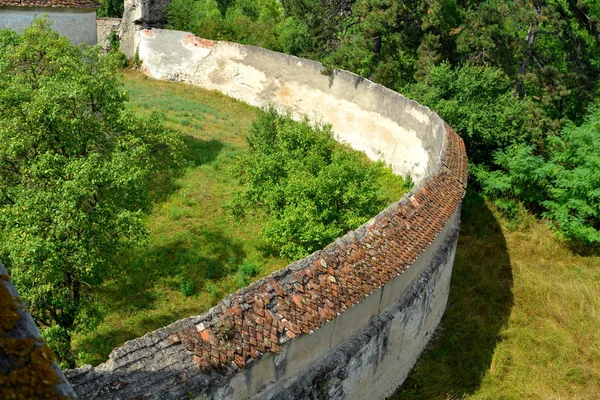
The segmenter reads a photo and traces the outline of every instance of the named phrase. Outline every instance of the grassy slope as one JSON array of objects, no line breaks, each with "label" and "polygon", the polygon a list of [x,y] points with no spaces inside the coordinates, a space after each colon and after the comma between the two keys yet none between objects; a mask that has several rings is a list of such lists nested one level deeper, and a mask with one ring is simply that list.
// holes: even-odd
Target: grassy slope
[{"label": "grassy slope", "polygon": [[[128,254],[124,254],[114,277],[103,286],[100,296],[107,313],[106,319],[94,333],[79,334],[74,337],[74,348],[79,354],[79,363],[97,364],[106,360],[109,352],[116,346],[181,318],[202,313],[242,285],[236,273],[238,266],[248,261],[258,268],[256,279],[285,266],[290,261],[270,256],[261,250],[264,246],[260,233],[262,221],[259,217],[248,217],[244,223],[237,223],[220,207],[238,187],[235,178],[227,172],[235,156],[247,148],[244,138],[256,113],[256,109],[219,94],[181,84],[152,80],[138,73],[126,71],[123,80],[131,98],[130,107],[141,116],[149,116],[154,110],[163,113],[165,126],[185,133],[189,151],[187,155],[190,165],[183,176],[174,182],[167,182],[157,190],[160,201],[147,221],[150,231],[147,248],[135,249]],[[381,179],[382,193],[388,200],[401,198],[402,190],[402,179],[392,175],[389,168]],[[187,298],[182,293],[181,284],[186,281],[192,282],[194,294]]]},{"label": "grassy slope", "polygon": [[461,234],[455,263],[448,309],[435,339],[424,354],[404,385],[392,398],[397,399],[600,399],[600,257],[577,255],[555,239],[545,224],[529,220],[516,230],[508,230],[504,221],[480,199],[470,193],[463,210]]}]

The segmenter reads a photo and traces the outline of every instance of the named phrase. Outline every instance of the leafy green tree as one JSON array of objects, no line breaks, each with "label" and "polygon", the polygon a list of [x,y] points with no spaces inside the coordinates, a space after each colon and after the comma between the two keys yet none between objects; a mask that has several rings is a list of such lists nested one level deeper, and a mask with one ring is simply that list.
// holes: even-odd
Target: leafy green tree
[{"label": "leafy green tree", "polygon": [[269,245],[278,250],[281,256],[297,259],[321,248],[349,230],[356,228],[373,216],[385,205],[379,192],[377,179],[381,170],[378,165],[369,164],[357,152],[349,152],[335,141],[328,126],[311,127],[307,121],[296,123],[288,116],[282,116],[272,109],[262,110],[253,124],[247,140],[250,146],[249,153],[240,159],[235,170],[244,188],[234,196],[228,207],[237,218],[243,217],[247,212],[265,212],[269,217],[262,234]]},{"label": "leafy green tree", "polygon": [[535,148],[530,145],[515,146],[495,154],[495,162],[500,168],[490,172],[480,169],[476,171],[480,181],[484,183],[483,190],[484,194],[493,199],[502,210],[512,213],[522,204],[538,212],[550,221],[559,235],[574,242],[590,246],[598,246],[600,242],[600,108],[594,107],[585,122],[580,127],[570,123],[556,136],[550,137],[548,151],[544,154],[536,154]]},{"label": "leafy green tree", "polygon": [[552,184],[548,198],[541,203],[546,209],[544,215],[556,223],[556,228],[564,237],[578,241],[584,244],[600,245],[600,107],[594,107],[585,123],[578,127],[573,124],[568,124],[562,131],[560,136],[550,138],[552,153],[549,165],[552,172]]},{"label": "leafy green tree", "polygon": [[317,59],[327,55],[339,46],[341,38],[345,36],[349,28],[355,24],[357,20],[352,14],[352,5],[355,0],[282,0],[282,4],[285,11],[285,15],[293,18],[304,25],[299,31],[306,34],[303,39],[308,46],[302,51],[304,55]]},{"label": "leafy green tree", "polygon": [[75,330],[94,328],[101,316],[94,294],[99,284],[111,274],[111,262],[119,249],[143,239],[146,231],[141,218],[151,205],[150,185],[156,175],[180,165],[182,141],[178,135],[164,130],[156,118],[146,121],[139,120],[123,108],[128,97],[117,82],[112,58],[100,55],[98,47],[82,48],[73,46],[68,39],[53,32],[47,19],[37,19],[21,36],[5,32],[0,33],[0,168],[0,258],[6,263],[14,281],[51,347],[64,365],[74,368],[75,360],[70,343]]},{"label": "leafy green tree", "polygon": [[470,160],[475,164],[492,165],[494,152],[518,143],[534,143],[542,134],[537,125],[532,123],[534,112],[528,103],[512,96],[512,82],[500,69],[473,65],[467,65],[460,68],[452,68],[447,62],[431,69],[428,75],[428,81],[407,86],[403,92],[408,96],[435,110],[462,136],[466,143]]},{"label": "leafy green tree", "polygon": [[97,17],[107,17],[120,18],[123,16],[124,8],[124,0],[100,0],[101,7],[97,9]]}]

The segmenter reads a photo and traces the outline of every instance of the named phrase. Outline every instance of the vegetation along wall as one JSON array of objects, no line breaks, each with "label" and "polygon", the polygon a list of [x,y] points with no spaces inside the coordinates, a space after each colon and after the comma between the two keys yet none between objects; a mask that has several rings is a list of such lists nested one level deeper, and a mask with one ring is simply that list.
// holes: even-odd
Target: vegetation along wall
[{"label": "vegetation along wall", "polygon": [[226,298],[205,314],[184,319],[114,349],[106,364],[68,371],[67,376],[81,398],[188,398],[274,399],[285,398],[384,398],[402,383],[437,326],[445,310],[459,226],[460,205],[466,188],[466,157],[463,142],[434,112],[394,92],[343,70],[324,75],[318,63],[250,46],[205,40],[183,32],[156,29],[139,31],[139,53],[146,74],[157,78],[180,81],[212,89],[257,106],[271,104],[296,116],[331,124],[338,139],[376,159],[385,160],[400,175],[410,174],[417,183],[413,191],[357,229],[317,252]]}]

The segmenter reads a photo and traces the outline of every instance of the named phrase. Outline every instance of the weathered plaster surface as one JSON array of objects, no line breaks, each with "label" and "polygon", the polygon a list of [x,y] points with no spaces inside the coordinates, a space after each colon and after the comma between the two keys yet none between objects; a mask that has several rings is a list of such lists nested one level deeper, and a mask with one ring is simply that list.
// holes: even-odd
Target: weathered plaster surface
[{"label": "weathered plaster surface", "polygon": [[53,23],[52,28],[60,34],[69,37],[74,44],[86,43],[92,45],[97,44],[96,19],[96,9],[90,9],[61,8],[29,7],[0,7],[0,28],[6,28],[15,30],[20,33],[33,23],[35,18],[41,18],[45,13]]},{"label": "weathered plaster surface", "polygon": [[298,118],[306,116],[313,121],[319,121],[331,124],[338,139],[367,154],[370,158],[383,160],[390,164],[396,173],[403,175],[410,174],[418,182],[432,171],[440,153],[444,129],[441,121],[436,114],[399,94],[349,72],[336,70],[329,76],[321,73],[322,67],[319,63],[251,46],[205,40],[183,32],[154,29],[141,31],[139,35],[139,53],[147,73],[155,78],[182,81],[205,88],[217,90],[237,99],[256,106],[263,106],[272,103],[282,111],[291,113]]}]

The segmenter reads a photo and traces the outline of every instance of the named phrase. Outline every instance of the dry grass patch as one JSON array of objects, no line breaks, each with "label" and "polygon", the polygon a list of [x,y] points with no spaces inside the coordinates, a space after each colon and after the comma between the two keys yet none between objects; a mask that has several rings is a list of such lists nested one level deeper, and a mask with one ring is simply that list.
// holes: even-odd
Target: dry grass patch
[{"label": "dry grass patch", "polygon": [[546,225],[531,218],[515,230],[508,230],[502,218],[485,203],[471,193],[466,201],[448,308],[440,328],[439,336],[428,348],[402,388],[392,399],[600,399],[600,257],[578,255],[556,239]]}]

